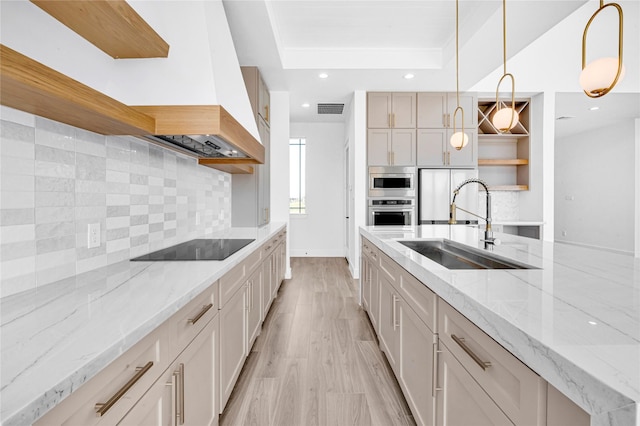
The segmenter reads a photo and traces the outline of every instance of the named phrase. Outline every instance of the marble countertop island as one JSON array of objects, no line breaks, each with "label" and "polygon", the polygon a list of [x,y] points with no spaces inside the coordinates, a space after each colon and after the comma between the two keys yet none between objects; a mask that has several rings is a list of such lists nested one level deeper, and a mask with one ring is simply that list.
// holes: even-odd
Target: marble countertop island
[{"label": "marble countertop island", "polygon": [[284,227],[284,223],[273,223],[260,228],[233,228],[220,235],[205,235],[200,238],[255,238],[254,242],[222,261],[122,262],[38,288],[0,299],[1,366],[0,423],[4,425],[29,425],[39,418],[184,306]]},{"label": "marble countertop island", "polygon": [[398,243],[398,239],[424,239],[445,238],[483,249],[478,228],[459,225],[428,225],[412,228],[360,227],[360,233],[469,319],[533,370],[590,414],[592,425],[640,426],[640,259],[609,252],[497,233],[503,244],[492,248],[494,254],[528,264],[540,269],[512,270],[450,270]]}]

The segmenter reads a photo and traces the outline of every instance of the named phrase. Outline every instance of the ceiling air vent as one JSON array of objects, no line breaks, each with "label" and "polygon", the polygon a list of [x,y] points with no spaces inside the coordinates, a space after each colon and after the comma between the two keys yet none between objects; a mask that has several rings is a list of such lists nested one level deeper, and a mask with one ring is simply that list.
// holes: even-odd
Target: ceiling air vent
[{"label": "ceiling air vent", "polygon": [[339,103],[319,103],[317,106],[317,110],[318,114],[337,114],[339,115],[343,113],[344,105],[345,104]]}]

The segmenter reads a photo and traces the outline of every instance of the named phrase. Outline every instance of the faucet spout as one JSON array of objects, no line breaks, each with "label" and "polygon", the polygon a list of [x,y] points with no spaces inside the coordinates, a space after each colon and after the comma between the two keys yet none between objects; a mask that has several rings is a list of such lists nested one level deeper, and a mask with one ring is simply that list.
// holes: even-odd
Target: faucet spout
[{"label": "faucet spout", "polygon": [[[459,185],[453,192],[454,195],[450,207],[450,217],[449,224],[456,224],[456,210],[460,210],[479,218],[484,219],[486,223],[485,232],[485,239],[484,237],[485,244],[492,244],[496,243],[496,239],[493,236],[491,225],[492,220],[491,215],[491,195],[485,182],[476,178],[472,178],[466,180]],[[455,201],[456,197],[459,193],[460,189],[470,183],[477,183],[483,187],[486,193],[486,217],[482,217],[477,214],[456,206]]]}]

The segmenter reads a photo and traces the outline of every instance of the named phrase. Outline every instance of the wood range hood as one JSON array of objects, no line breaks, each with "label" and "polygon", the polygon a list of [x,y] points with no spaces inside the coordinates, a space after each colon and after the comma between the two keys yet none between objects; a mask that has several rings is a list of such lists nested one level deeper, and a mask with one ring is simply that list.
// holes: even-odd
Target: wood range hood
[{"label": "wood range hood", "polygon": [[[128,106],[67,76],[0,44],[0,104],[104,135],[131,135],[153,142],[198,159],[200,164],[230,173],[253,173],[252,164],[263,164],[265,157],[264,146],[220,105],[172,106]],[[206,158],[202,155],[149,139],[153,135],[208,135],[214,140],[225,142],[237,152],[235,156],[217,156]],[[210,146],[222,144],[211,142]]]}]

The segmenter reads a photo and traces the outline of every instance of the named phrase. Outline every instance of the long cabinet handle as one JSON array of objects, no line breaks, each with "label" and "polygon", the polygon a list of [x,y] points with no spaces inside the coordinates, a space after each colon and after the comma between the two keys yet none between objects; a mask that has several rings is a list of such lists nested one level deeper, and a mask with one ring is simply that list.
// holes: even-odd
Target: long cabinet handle
[{"label": "long cabinet handle", "polygon": [[483,371],[492,366],[490,361],[484,361],[467,346],[465,342],[464,338],[457,337],[456,335],[452,334],[451,337],[483,370]]},{"label": "long cabinet handle", "polygon": [[432,397],[435,397],[435,391],[442,391],[442,388],[437,387],[438,379],[438,369],[439,353],[442,353],[438,348],[438,343],[434,341],[432,350],[433,352],[432,379]]},{"label": "long cabinet handle", "polygon": [[204,314],[213,307],[213,306],[212,302],[207,305],[203,306],[202,310],[194,317],[187,320],[188,323],[193,325],[194,324],[200,319],[201,319]]},{"label": "long cabinet handle", "polygon": [[105,403],[95,403],[95,409],[98,417],[100,417],[106,414],[111,407],[123,396],[124,396],[129,389],[153,366],[153,362],[149,361],[145,366],[136,368],[136,374]]},{"label": "long cabinet handle", "polygon": [[180,363],[177,371],[174,371],[173,375],[176,380],[175,392],[174,395],[176,408],[175,419],[175,423],[180,425],[184,424],[185,413],[184,390],[184,363]]},{"label": "long cabinet handle", "polygon": [[398,298],[395,294],[393,295],[392,296],[392,313],[393,329],[394,331],[398,327],[397,320],[397,311],[396,306]]}]

